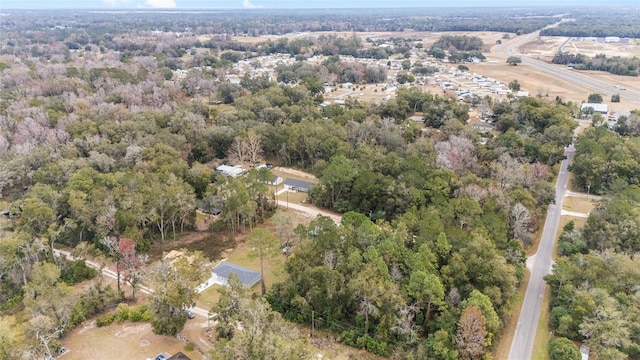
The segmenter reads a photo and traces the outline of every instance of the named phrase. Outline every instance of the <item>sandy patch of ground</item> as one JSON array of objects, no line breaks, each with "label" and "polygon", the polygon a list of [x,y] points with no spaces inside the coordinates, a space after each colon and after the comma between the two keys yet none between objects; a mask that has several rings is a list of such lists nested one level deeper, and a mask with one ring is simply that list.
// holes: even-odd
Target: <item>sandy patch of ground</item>
[{"label": "sandy patch of ground", "polygon": [[529,56],[536,57],[541,57],[548,58],[549,62],[557,52],[559,48],[567,39],[566,37],[546,37],[540,36],[531,41],[526,43],[520,47],[520,52]]},{"label": "sandy patch of ground", "polygon": [[64,356],[64,360],[107,359],[144,359],[151,358],[160,353],[174,354],[180,350],[193,359],[202,359],[201,355],[194,351],[185,353],[184,343],[173,337],[163,336],[153,334],[149,323],[129,323],[115,324],[105,327],[95,327],[95,320],[91,320],[75,329],[62,340],[63,345],[69,350]]},{"label": "sandy patch of ground", "polygon": [[630,39],[629,44],[617,43],[606,43],[593,38],[571,38],[567,43],[563,49],[563,51],[573,53],[581,53],[585,55],[593,57],[603,53],[607,55],[607,57],[619,56],[624,57],[629,57],[640,56],[640,39]]},{"label": "sandy patch of ground", "polygon": [[[272,172],[277,173],[281,173],[287,175],[291,175],[290,177],[299,179],[304,180],[310,180],[313,182],[318,182],[317,178],[313,175],[297,169],[282,167],[274,167],[272,171]],[[277,174],[281,177],[283,175]],[[282,177],[285,178],[285,176]]]}]

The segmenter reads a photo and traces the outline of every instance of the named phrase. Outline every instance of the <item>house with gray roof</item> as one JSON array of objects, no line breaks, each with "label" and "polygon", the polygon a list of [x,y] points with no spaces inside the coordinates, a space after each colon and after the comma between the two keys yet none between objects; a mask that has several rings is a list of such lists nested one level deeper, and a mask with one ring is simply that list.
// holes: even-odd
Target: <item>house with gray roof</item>
[{"label": "house with gray roof", "polygon": [[289,178],[285,180],[284,185],[285,189],[289,191],[296,191],[307,192],[312,188],[313,184],[313,183],[301,180]]}]

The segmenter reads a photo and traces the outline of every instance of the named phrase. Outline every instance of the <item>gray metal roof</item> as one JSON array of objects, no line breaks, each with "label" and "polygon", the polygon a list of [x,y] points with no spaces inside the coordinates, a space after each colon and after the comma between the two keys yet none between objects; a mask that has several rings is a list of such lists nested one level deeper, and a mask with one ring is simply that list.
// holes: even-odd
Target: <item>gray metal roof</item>
[{"label": "gray metal roof", "polygon": [[313,183],[296,179],[289,178],[285,180],[284,184],[289,186],[293,186],[297,188],[303,188],[310,189],[313,185]]},{"label": "gray metal roof", "polygon": [[212,271],[218,276],[228,280],[229,274],[236,274],[245,287],[249,288],[256,284],[261,278],[260,272],[251,270],[225,261],[216,266]]}]

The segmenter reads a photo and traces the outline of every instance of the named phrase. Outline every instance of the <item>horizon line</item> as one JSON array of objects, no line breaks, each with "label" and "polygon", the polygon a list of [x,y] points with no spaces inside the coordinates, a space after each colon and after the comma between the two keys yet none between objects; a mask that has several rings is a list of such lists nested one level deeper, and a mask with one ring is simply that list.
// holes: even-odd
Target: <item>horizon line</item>
[{"label": "horizon line", "polygon": [[[553,8],[564,9],[574,7],[569,5],[516,5],[505,6],[485,5],[466,5],[432,6],[428,5],[422,6],[394,7],[383,6],[379,7],[256,7],[252,8],[244,7],[170,7],[166,8],[146,7],[126,7],[122,8],[100,7],[70,7],[48,8],[9,8],[5,7],[0,9],[0,13],[6,10],[17,11],[32,11],[36,10],[43,11],[70,10],[103,11],[158,11],[203,10],[236,10],[253,11],[276,10],[374,10],[381,10],[389,9],[393,10],[410,9],[419,9],[434,8],[439,9],[462,8],[496,8],[503,9],[526,8]],[[588,4],[581,7],[595,8],[599,7],[606,8],[610,6],[603,4]],[[632,5],[617,5],[623,8],[640,8],[640,5]]]}]

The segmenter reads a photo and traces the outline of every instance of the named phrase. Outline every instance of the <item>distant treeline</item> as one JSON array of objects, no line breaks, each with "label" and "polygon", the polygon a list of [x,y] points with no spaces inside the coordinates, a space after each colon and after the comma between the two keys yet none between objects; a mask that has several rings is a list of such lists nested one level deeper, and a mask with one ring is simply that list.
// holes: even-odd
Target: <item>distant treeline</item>
[{"label": "distant treeline", "polygon": [[[530,33],[558,21],[557,14],[563,13],[563,9],[534,9],[464,8],[446,9],[420,8],[408,9],[373,9],[279,10],[270,10],[250,11],[244,10],[191,12],[187,14],[178,12],[172,13],[153,12],[149,13],[120,12],[93,13],[66,11],[57,11],[50,13],[28,13],[13,11],[5,24],[10,27],[16,26],[25,30],[35,30],[22,28],[26,24],[34,25],[22,19],[36,15],[43,20],[37,25],[38,29],[50,28],[62,24],[71,23],[73,28],[88,28],[99,29],[106,34],[120,34],[124,28],[123,23],[135,23],[138,30],[183,32],[190,31],[197,35],[210,34],[248,35],[252,36],[277,35],[295,32],[341,31],[401,31],[409,29],[419,31],[493,31],[513,33]],[[55,32],[66,33],[70,29],[58,28]]]},{"label": "distant treeline", "polygon": [[625,58],[617,56],[609,58],[604,54],[599,54],[592,58],[582,54],[574,54],[562,52],[558,52],[554,57],[552,61],[555,64],[571,64],[575,69],[582,70],[595,70],[606,71],[617,75],[634,76],[638,76],[640,68],[640,58],[636,57],[630,58]]},{"label": "distant treeline", "polygon": [[636,38],[640,38],[640,14],[637,8],[633,9],[585,9],[583,13],[571,14],[570,17],[575,17],[575,21],[565,22],[556,27],[548,28],[541,31],[541,35],[546,36],[596,37],[605,37],[610,36]]},{"label": "distant treeline", "polygon": [[558,36],[581,37],[605,37],[612,36],[634,38],[640,38],[640,28],[637,23],[635,24],[618,24],[608,23],[604,24],[594,23],[579,23],[568,22],[556,27],[545,29],[541,31],[541,36]]}]

